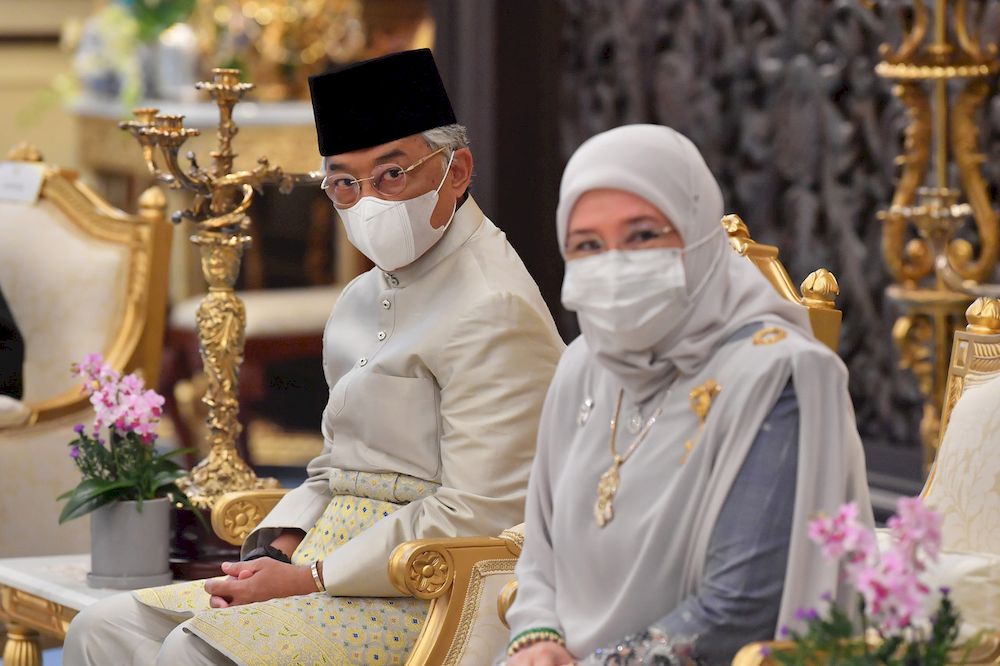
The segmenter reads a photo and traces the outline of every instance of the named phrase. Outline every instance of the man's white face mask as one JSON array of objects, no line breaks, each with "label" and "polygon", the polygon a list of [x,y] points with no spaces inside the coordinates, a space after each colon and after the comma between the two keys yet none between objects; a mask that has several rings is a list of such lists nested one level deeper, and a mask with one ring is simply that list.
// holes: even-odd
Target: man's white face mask
[{"label": "man's white face mask", "polygon": [[678,325],[688,301],[682,248],[652,248],[632,251],[613,250],[567,262],[561,297],[563,305],[569,310],[577,312],[582,332],[593,351],[641,351],[649,349]]},{"label": "man's white face mask", "polygon": [[438,228],[431,227],[431,218],[454,157],[453,151],[441,180],[437,188],[417,197],[401,201],[390,201],[371,196],[363,197],[351,207],[337,211],[344,223],[348,239],[358,250],[384,271],[392,271],[410,264],[434,246],[445,233],[455,214],[454,209],[447,223]]}]

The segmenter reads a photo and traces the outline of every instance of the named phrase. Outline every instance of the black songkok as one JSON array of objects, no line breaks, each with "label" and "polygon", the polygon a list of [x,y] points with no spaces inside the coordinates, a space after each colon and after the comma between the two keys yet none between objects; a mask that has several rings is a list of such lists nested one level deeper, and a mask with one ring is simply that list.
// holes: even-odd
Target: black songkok
[{"label": "black songkok", "polygon": [[397,53],[347,66],[337,70],[310,77],[309,82],[320,155],[328,156],[372,147],[442,126],[456,123],[455,116],[432,54],[428,48]]}]

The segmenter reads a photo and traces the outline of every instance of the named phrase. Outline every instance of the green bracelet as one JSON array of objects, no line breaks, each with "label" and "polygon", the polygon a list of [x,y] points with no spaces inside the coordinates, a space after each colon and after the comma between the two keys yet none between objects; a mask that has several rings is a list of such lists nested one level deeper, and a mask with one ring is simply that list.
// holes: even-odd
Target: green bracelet
[{"label": "green bracelet", "polygon": [[554,642],[564,647],[565,641],[561,633],[554,629],[545,627],[530,629],[522,632],[515,636],[510,642],[508,646],[507,653],[508,658],[520,650],[530,645],[541,642]]}]

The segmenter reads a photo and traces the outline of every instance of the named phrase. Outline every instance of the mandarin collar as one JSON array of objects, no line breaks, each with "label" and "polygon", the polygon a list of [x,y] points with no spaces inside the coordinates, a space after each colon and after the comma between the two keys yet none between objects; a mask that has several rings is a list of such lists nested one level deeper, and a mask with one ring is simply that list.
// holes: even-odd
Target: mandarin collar
[{"label": "mandarin collar", "polygon": [[390,272],[381,271],[381,279],[385,288],[403,288],[416,281],[465,244],[484,222],[485,216],[471,195],[456,212],[444,235],[433,247],[411,264]]}]

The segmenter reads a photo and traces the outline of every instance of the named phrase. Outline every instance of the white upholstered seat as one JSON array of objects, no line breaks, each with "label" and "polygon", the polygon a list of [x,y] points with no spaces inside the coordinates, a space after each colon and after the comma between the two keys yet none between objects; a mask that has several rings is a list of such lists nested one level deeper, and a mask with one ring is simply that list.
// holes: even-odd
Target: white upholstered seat
[{"label": "white upholstered seat", "polygon": [[74,423],[93,421],[93,409],[70,372],[70,364],[82,360],[86,353],[101,353],[119,371],[141,370],[149,384],[155,386],[162,347],[171,230],[164,216],[165,197],[159,189],[148,190],[140,201],[141,214],[133,217],[105,204],[71,172],[48,166],[39,201],[34,204],[0,203],[0,284],[25,341],[24,400],[0,403],[0,469],[4,472],[0,493],[0,557],[81,552],[89,549],[88,520],[82,519],[58,526],[59,505],[55,498],[79,482],[80,475],[67,453]]}]

